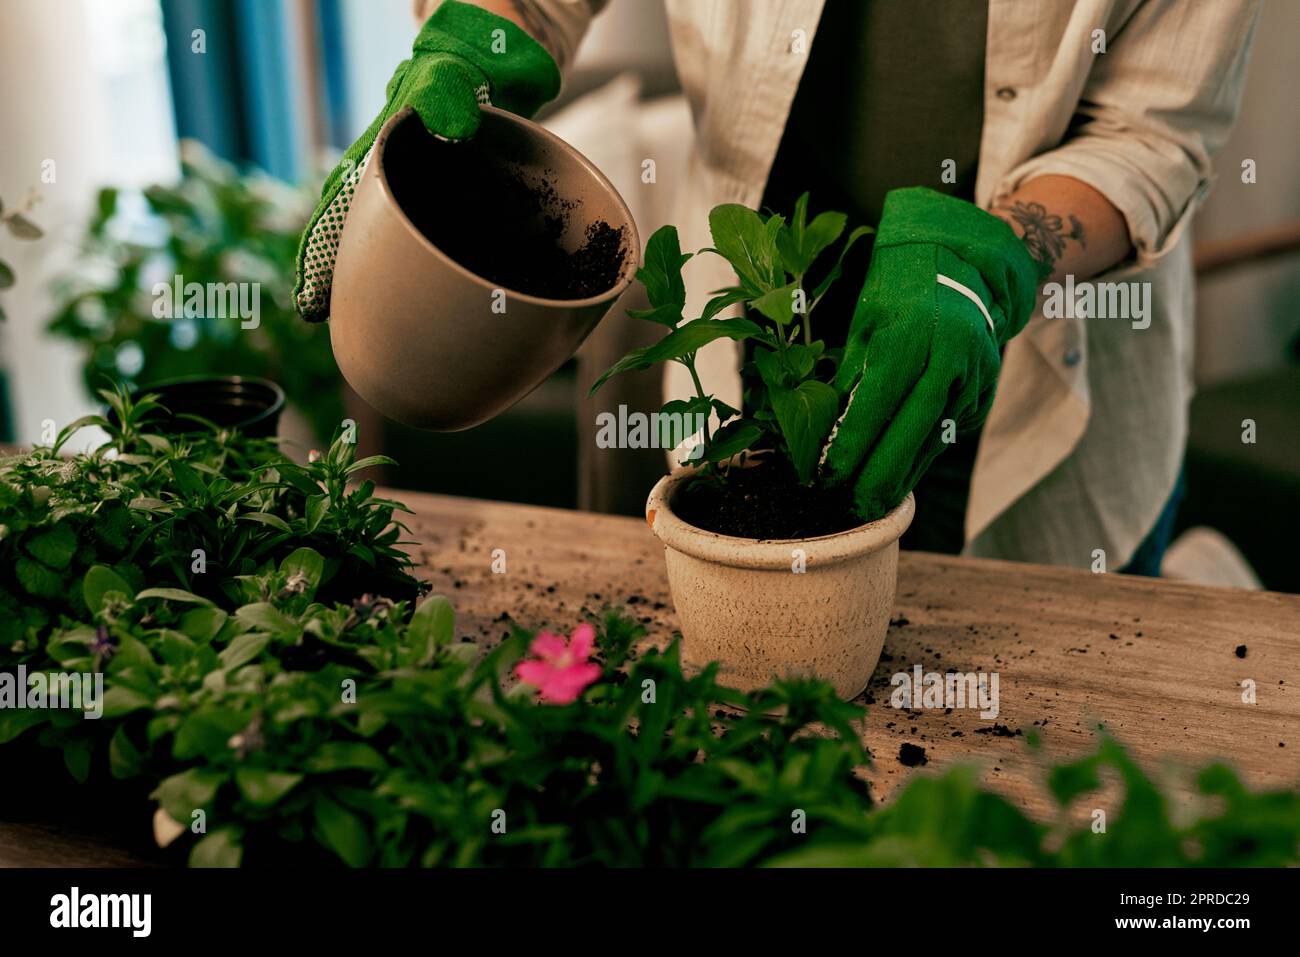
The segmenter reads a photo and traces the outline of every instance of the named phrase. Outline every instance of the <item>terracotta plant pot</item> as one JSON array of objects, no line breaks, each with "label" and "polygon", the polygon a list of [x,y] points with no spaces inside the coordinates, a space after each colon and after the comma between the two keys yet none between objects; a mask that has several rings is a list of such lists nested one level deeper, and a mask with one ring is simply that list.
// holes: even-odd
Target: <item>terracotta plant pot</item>
[{"label": "terracotta plant pot", "polygon": [[[340,240],[332,286],[330,330],[333,353],[346,380],[363,399],[386,416],[415,427],[445,431],[466,429],[501,413],[533,390],[568,360],[631,281],[638,266],[640,243],[629,209],[605,177],[576,150],[537,124],[497,109],[484,106],[481,129],[468,144],[448,144],[430,137],[413,111],[398,113],[383,126],[356,190]],[[565,219],[560,248],[577,250],[591,225],[602,221],[623,232],[624,252],[616,281],[601,293],[580,299],[547,299],[503,287],[466,269],[426,237],[407,211],[440,223],[439,216],[472,215],[476,198],[440,164],[466,161],[467,152],[447,161],[447,150],[472,150],[476,162],[499,164],[521,182],[541,184]],[[414,210],[410,198],[412,189],[425,193]],[[406,191],[406,210],[397,199]]]},{"label": "terracotta plant pot", "polygon": [[669,583],[683,639],[683,662],[696,669],[716,659],[723,682],[747,691],[762,687],[776,677],[810,676],[825,679],[846,699],[854,698],[867,687],[882,650],[895,595],[899,539],[914,517],[914,500],[911,494],[889,514],[874,522],[833,535],[785,541],[743,539],[706,531],[683,522],[673,511],[672,500],[692,471],[684,467],[661,479],[650,493],[646,508],[647,523],[664,545]]}]

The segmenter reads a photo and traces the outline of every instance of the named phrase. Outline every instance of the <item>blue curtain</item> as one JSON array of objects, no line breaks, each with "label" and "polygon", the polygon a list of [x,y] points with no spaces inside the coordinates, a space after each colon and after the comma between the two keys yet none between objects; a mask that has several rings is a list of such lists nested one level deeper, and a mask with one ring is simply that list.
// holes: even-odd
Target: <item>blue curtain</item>
[{"label": "blue curtain", "polygon": [[[320,57],[326,68],[326,90],[301,90],[299,59],[310,52],[301,50],[290,16],[288,0],[161,0],[168,49],[167,56],[178,135],[201,141],[219,155],[239,163],[251,163],[284,180],[297,181],[308,173],[310,144],[303,109],[308,97],[319,97],[329,136],[333,136],[334,103],[342,99],[337,52]],[[326,41],[339,45],[337,0],[318,0],[316,11],[320,49],[327,51]],[[195,30],[202,30],[203,52],[197,52]]]}]

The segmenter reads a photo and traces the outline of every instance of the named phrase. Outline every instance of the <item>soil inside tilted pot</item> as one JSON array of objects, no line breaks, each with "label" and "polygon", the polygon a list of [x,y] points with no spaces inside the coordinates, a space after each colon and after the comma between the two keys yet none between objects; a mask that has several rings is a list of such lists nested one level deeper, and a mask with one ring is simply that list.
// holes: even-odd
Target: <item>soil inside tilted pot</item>
[{"label": "soil inside tilted pot", "polygon": [[702,477],[683,486],[672,502],[673,509],[680,519],[700,529],[730,536],[763,540],[790,540],[830,535],[866,524],[854,511],[851,484],[830,489],[800,484],[792,468],[780,460],[769,459],[751,467],[730,469],[722,481]]},{"label": "soil inside tilted pot", "polygon": [[590,224],[580,236],[569,236],[577,203],[562,197],[551,177],[532,183],[509,160],[489,154],[476,141],[450,142],[433,137],[418,123],[405,123],[394,130],[385,159],[387,177],[397,203],[415,226],[444,254],[483,279],[511,291],[553,300],[575,300],[598,296],[619,281],[630,245],[624,230],[600,219]]}]

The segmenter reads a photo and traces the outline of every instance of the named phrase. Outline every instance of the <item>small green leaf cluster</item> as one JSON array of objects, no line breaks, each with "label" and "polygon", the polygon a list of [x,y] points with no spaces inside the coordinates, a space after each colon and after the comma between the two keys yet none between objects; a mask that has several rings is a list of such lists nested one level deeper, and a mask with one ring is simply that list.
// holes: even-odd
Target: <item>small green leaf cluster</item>
[{"label": "small green leaf cluster", "polygon": [[[637,278],[645,288],[651,309],[629,312],[632,316],[666,326],[670,331],[657,343],[631,351],[601,376],[591,388],[592,395],[612,376],[670,361],[680,363],[690,371],[697,395],[665,404],[663,414],[716,414],[719,428],[706,427],[698,459],[705,471],[721,467],[746,451],[770,450],[789,463],[801,483],[814,483],[819,459],[839,412],[840,398],[832,383],[843,350],[829,349],[811,333],[814,310],[841,275],[845,254],[873,229],[862,225],[844,234],[849,222],[845,213],[826,211],[809,220],[807,193],[798,199],[792,217],[760,213],[735,203],[716,206],[708,216],[713,246],[701,251],[723,257],[737,274],[737,285],[715,290],[699,317],[685,320],[686,291],[681,269],[695,254],[682,254],[675,226],[664,226],[650,237]],[[695,366],[699,349],[719,339],[752,343],[754,359],[744,414],[705,392]],[[717,318],[725,310],[738,305],[746,307],[744,318]],[[838,252],[828,264],[819,261],[838,244]]]}]

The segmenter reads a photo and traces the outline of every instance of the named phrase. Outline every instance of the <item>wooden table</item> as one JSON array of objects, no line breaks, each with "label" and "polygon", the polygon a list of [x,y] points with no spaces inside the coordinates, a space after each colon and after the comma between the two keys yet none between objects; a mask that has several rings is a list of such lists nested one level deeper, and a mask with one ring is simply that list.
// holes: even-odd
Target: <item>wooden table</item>
[{"label": "wooden table", "polygon": [[[986,783],[1038,817],[1052,808],[1042,784],[1042,766],[1090,751],[1102,724],[1178,794],[1188,796],[1186,770],[1226,758],[1252,787],[1297,787],[1300,775],[1300,596],[1225,589],[1041,566],[906,553],[901,558],[896,607],[880,665],[863,700],[869,705],[863,738],[875,759],[866,773],[878,798],[886,803],[907,779],[965,762],[977,764]],[[423,576],[455,602],[460,635],[489,644],[504,634],[503,612],[527,627],[549,626],[567,632],[581,617],[621,604],[647,625],[649,642],[668,642],[676,629],[660,546],[641,520],[441,496],[392,492],[416,511],[407,521]],[[975,709],[903,711],[890,707],[891,676],[920,664],[925,671],[998,672],[1001,710],[995,722],[981,719]],[[54,826],[0,824],[0,864],[130,863],[133,859],[85,832]],[[904,742],[925,748],[925,767],[905,767],[898,758]],[[1243,681],[1254,681],[1256,703],[1243,703]],[[494,551],[504,550],[506,573],[493,572]],[[1025,743],[1031,729],[1040,736],[1043,747],[1032,752]],[[1074,809],[1084,819],[1093,804]]]}]

